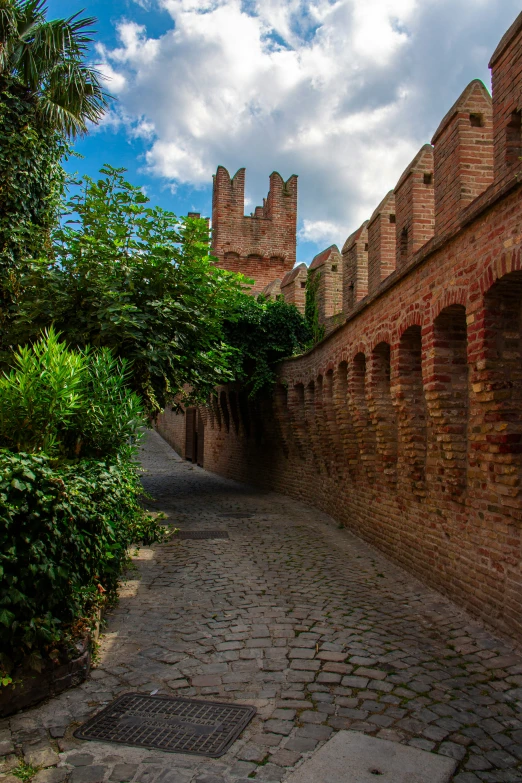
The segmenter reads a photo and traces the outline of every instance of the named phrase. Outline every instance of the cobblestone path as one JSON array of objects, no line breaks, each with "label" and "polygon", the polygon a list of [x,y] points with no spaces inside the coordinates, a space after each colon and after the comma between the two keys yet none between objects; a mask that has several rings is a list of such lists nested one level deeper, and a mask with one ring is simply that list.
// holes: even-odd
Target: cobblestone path
[{"label": "cobblestone path", "polygon": [[[47,704],[0,722],[0,752],[4,752],[4,783],[20,783],[8,773],[18,762],[15,752],[41,768],[34,783],[89,783],[134,781],[138,783],[236,783],[280,781],[338,729],[353,729],[454,757],[459,763],[454,783],[522,781],[522,654],[488,632],[443,597],[427,589],[320,512],[284,497],[228,481],[185,463],[154,432],[148,436],[143,452],[144,482],[159,508],[180,528],[227,530],[231,540],[178,540],[140,551],[103,636],[99,663],[88,681]],[[84,720],[121,693],[130,690],[238,701],[256,705],[259,713],[226,755],[217,761],[73,739],[72,732]]]}]

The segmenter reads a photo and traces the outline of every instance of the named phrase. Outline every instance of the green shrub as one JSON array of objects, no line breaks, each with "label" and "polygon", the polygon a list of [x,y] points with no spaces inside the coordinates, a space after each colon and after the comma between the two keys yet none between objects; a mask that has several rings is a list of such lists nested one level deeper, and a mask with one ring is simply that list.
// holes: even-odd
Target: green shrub
[{"label": "green shrub", "polygon": [[275,382],[277,365],[283,359],[301,352],[311,337],[311,333],[302,315],[293,304],[286,303],[281,297],[274,301],[266,300],[262,297],[243,296],[239,298],[232,318],[225,322],[224,329],[227,341],[235,350],[233,368],[234,380],[240,382],[245,390],[252,396],[261,393],[270,393]]},{"label": "green shrub", "polygon": [[144,514],[139,501],[142,489],[135,466],[125,453],[102,460],[83,460],[53,468],[48,456],[22,453],[16,454],[1,448],[0,453],[0,649],[3,653],[0,668],[8,671],[15,665],[27,661],[36,668],[43,657],[59,655],[87,621],[101,593],[114,591],[127,558],[128,547],[139,539],[151,542],[162,535],[159,524]]},{"label": "green shrub", "polygon": [[6,446],[15,451],[43,452],[50,456],[66,458],[115,454],[136,435],[139,427],[145,423],[143,409],[138,396],[127,388],[126,382],[128,373],[126,361],[115,359],[108,349],[76,351],[68,348],[51,327],[35,344],[19,347],[12,357],[13,369],[0,378],[0,446]]},{"label": "green shrub", "polygon": [[115,592],[129,549],[132,543],[150,543],[161,537],[161,526],[144,512],[140,504],[142,489],[132,444],[144,419],[140,398],[126,387],[126,363],[114,358],[108,349],[75,351],[60,342],[59,336],[51,329],[33,345],[20,347],[13,355],[13,369],[0,378],[0,676],[22,662],[38,668],[44,658],[62,656],[76,637],[85,633],[102,594]]}]

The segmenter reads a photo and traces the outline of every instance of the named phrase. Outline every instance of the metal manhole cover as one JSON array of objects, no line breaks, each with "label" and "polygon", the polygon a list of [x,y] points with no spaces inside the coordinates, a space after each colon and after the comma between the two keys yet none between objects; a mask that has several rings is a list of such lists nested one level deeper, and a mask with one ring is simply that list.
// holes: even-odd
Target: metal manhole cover
[{"label": "metal manhole cover", "polygon": [[129,693],[120,697],[77,730],[73,735],[79,739],[105,741],[150,748],[171,752],[200,755],[214,758],[222,756],[240,734],[256,713],[256,707],[181,698],[142,695],[137,693]]},{"label": "metal manhole cover", "polygon": [[175,534],[174,539],[185,539],[229,539],[229,534],[225,531],[203,530],[180,530]]}]

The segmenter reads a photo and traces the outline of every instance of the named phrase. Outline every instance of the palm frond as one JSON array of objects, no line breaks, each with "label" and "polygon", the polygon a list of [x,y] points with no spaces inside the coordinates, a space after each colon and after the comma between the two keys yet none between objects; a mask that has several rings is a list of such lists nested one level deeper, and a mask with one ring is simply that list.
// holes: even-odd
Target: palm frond
[{"label": "palm frond", "polygon": [[55,127],[63,127],[68,136],[74,137],[87,131],[87,122],[98,123],[103,115],[110,96],[103,90],[102,82],[103,76],[94,69],[89,67],[78,61],[69,61],[54,68],[49,77],[48,83],[41,97],[41,108],[42,116]]},{"label": "palm frond", "polygon": [[8,72],[41,99],[41,115],[43,119],[69,136],[73,137],[86,131],[88,122],[98,123],[110,97],[103,88],[103,75],[84,64],[93,41],[95,17],[82,17],[80,11],[64,19],[46,20],[47,0],[0,0],[0,73]]}]

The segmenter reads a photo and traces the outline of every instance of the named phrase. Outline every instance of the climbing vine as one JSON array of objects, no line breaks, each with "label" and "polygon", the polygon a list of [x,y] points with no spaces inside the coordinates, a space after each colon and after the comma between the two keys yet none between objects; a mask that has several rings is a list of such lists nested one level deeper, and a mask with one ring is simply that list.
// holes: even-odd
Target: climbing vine
[{"label": "climbing vine", "polygon": [[64,188],[66,176],[60,160],[68,153],[69,147],[61,135],[47,126],[40,116],[36,99],[23,85],[12,79],[0,78],[0,303],[1,315],[5,318],[17,286],[21,266],[25,260],[51,251],[50,232],[56,221]]},{"label": "climbing vine", "polygon": [[306,282],[305,309],[305,320],[312,336],[309,344],[309,348],[322,340],[325,334],[325,326],[319,323],[319,316],[317,300],[317,296],[321,274],[319,271],[312,274],[308,274]]}]

